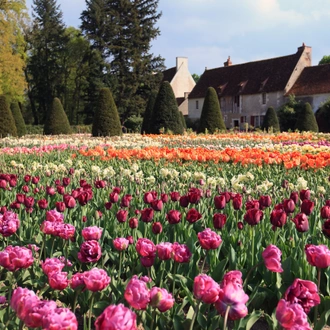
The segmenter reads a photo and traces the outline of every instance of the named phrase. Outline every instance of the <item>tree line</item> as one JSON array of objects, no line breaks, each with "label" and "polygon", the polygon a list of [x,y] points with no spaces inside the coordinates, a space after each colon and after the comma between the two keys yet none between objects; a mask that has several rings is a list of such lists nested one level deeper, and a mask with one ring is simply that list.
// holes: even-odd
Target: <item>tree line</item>
[{"label": "tree line", "polygon": [[161,34],[156,24],[161,15],[158,11],[158,0],[86,0],[86,6],[80,16],[81,24],[79,29],[65,26],[61,9],[55,0],[33,0],[32,17],[28,16],[25,0],[14,0],[10,1],[0,0],[0,59],[0,94],[5,95],[8,103],[18,102],[27,123],[44,125],[51,110],[54,98],[59,98],[71,125],[92,124],[100,89],[105,87],[111,89],[122,122],[133,115],[143,115],[150,95],[158,89],[162,77],[161,73],[165,68],[162,56],[156,56],[150,52],[151,42]]}]

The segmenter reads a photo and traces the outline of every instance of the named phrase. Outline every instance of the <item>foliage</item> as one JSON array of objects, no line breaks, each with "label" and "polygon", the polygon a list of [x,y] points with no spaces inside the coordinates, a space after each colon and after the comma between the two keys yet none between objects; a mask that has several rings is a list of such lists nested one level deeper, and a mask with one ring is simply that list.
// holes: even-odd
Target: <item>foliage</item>
[{"label": "foliage", "polygon": [[15,121],[5,96],[4,95],[0,95],[0,137],[6,137],[9,135],[13,136],[17,136],[17,130],[15,125]]},{"label": "foliage", "polygon": [[181,122],[182,125],[184,129],[187,129],[186,121],[184,116],[182,112],[180,111],[179,111]]},{"label": "foliage", "polygon": [[133,115],[127,119],[124,123],[124,126],[127,130],[127,132],[132,133],[137,133],[141,132],[142,122],[143,124],[143,119],[141,116],[137,116]]},{"label": "foliage", "polygon": [[325,64],[330,64],[330,55],[324,55],[321,60],[320,60],[318,64],[320,65]]},{"label": "foliage", "polygon": [[201,114],[199,127],[197,133],[205,133],[206,129],[211,135],[217,131],[226,130],[226,127],[224,123],[217,94],[213,87],[209,87],[207,90]]},{"label": "foliage", "polygon": [[200,77],[201,76],[195,73],[193,73],[192,76],[193,80],[194,78],[195,83],[197,83],[199,81]]},{"label": "foliage", "polygon": [[287,102],[277,109],[277,115],[279,122],[281,131],[289,131],[289,130],[293,131],[295,128],[298,115],[300,111],[304,106],[304,104],[296,100],[294,95],[290,95],[289,98]]},{"label": "foliage", "polygon": [[94,120],[92,128],[92,136],[116,136],[122,134],[122,128],[116,105],[113,98],[112,94],[109,88],[102,88],[99,93],[99,97],[96,112],[94,116]]},{"label": "foliage", "polygon": [[270,129],[274,132],[279,132],[280,130],[280,128],[278,118],[276,112],[273,107],[269,107],[267,110],[262,126],[262,130],[264,130],[269,131]]},{"label": "foliage", "polygon": [[161,85],[156,99],[152,115],[151,127],[151,133],[156,134],[160,134],[161,130],[165,130],[165,132],[169,130],[176,134],[183,134],[183,128],[180,116],[176,99],[172,88],[169,82],[164,81]]},{"label": "foliage", "polygon": [[310,104],[306,103],[304,108],[299,112],[296,123],[295,129],[299,130],[300,131],[307,131],[318,132],[318,127],[316,119],[314,113]]},{"label": "foliage", "polygon": [[157,12],[158,4],[158,0],[135,1],[123,0],[92,0],[87,2],[87,8],[83,12],[81,16],[82,21],[81,28],[83,32],[91,43],[91,47],[100,53],[104,62],[108,62],[110,70],[110,79],[108,84],[113,92],[115,101],[122,120],[126,119],[133,114],[137,115],[142,114],[145,108],[150,92],[157,89],[159,85],[161,77],[154,73],[161,72],[164,68],[164,60],[159,56],[155,56],[150,53],[151,43],[160,33],[159,29],[155,26],[161,14]]},{"label": "foliage", "polygon": [[66,114],[64,110],[60,100],[58,98],[54,98],[44,127],[44,133],[47,135],[70,134],[72,133],[70,125]]},{"label": "foliage", "polygon": [[329,133],[330,133],[330,99],[329,99],[323,104],[322,104],[320,108],[316,111],[315,115],[316,119],[319,129],[320,132]]},{"label": "foliage", "polygon": [[9,101],[23,101],[24,96],[24,92],[26,88],[26,83],[24,75],[24,69],[26,62],[26,45],[23,34],[27,18],[28,17],[24,0],[14,0],[12,1],[2,1],[0,4],[0,45],[0,94],[3,94],[7,96]]},{"label": "foliage", "polygon": [[147,134],[151,133],[152,115],[152,114],[157,96],[158,92],[154,91],[150,94],[147,104],[146,109],[143,116],[143,120],[141,128],[141,133],[143,134]]},{"label": "foliage", "polygon": [[26,128],[24,120],[18,103],[17,102],[13,102],[10,106],[11,110],[15,123],[17,130],[17,135],[20,137],[25,135],[26,133]]}]

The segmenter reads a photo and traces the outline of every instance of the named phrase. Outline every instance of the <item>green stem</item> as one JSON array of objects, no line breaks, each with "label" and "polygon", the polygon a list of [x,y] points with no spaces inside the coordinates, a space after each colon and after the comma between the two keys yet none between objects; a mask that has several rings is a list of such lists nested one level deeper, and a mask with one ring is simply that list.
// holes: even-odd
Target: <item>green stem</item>
[{"label": "green stem", "polygon": [[152,317],[150,328],[150,330],[153,330],[156,317],[156,308],[153,308]]},{"label": "green stem", "polygon": [[[317,282],[318,293],[320,292],[320,288],[321,276],[321,268],[318,267],[317,269],[318,271],[318,284]],[[318,306],[317,304],[314,308],[314,326],[317,322],[318,312]]]},{"label": "green stem", "polygon": [[224,321],[223,328],[223,330],[226,330],[227,329],[227,325],[228,317],[231,306],[229,304],[226,309]]},{"label": "green stem", "polygon": [[73,311],[73,313],[75,313],[77,301],[78,295],[80,291],[81,290],[76,290],[74,296],[73,302],[71,307]]},{"label": "green stem", "polygon": [[177,264],[174,260],[173,271],[173,275],[172,273],[173,277],[172,290],[172,295],[175,300],[175,277],[177,269]]},{"label": "green stem", "polygon": [[200,305],[201,303],[201,301],[198,301],[198,302],[194,311],[194,312],[191,322],[189,329],[189,330],[193,330],[193,325],[194,327],[195,320],[198,314]]},{"label": "green stem", "polygon": [[251,260],[251,264],[253,267],[254,263],[254,256],[255,244],[255,240],[254,229],[251,225],[250,231],[251,229],[252,241],[252,247],[251,252],[252,250],[251,255],[252,253]]},{"label": "green stem", "polygon": [[201,271],[201,275],[203,272],[204,268],[207,257],[207,250],[205,250],[205,256],[202,264]]},{"label": "green stem", "polygon": [[243,286],[243,288],[244,290],[247,284],[247,280],[248,282],[249,277],[254,269],[255,269],[263,263],[264,262],[261,262],[257,264],[250,268],[250,269],[244,281]]},{"label": "green stem", "polygon": [[89,323],[88,329],[91,330],[92,328],[91,329],[92,319],[92,315],[93,315],[92,311],[94,303],[95,292],[93,292],[91,297],[91,301],[89,311],[89,316],[88,325]]},{"label": "green stem", "polygon": [[121,276],[122,262],[122,255],[123,251],[120,251],[119,256],[120,257],[119,260],[119,267],[118,276],[118,280],[120,280]]}]

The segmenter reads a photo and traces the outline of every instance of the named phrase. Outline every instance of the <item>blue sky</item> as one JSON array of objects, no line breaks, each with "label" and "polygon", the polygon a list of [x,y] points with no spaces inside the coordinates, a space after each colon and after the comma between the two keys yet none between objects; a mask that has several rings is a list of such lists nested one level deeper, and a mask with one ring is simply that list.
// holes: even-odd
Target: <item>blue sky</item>
[{"label": "blue sky", "polygon": [[[159,0],[159,10],[163,14],[157,24],[162,34],[153,43],[151,52],[164,58],[167,68],[175,66],[175,58],[179,56],[188,57],[190,73],[202,74],[206,67],[210,69],[222,66],[229,56],[234,64],[293,54],[302,43],[312,47],[312,59],[313,65],[317,65],[323,55],[330,55],[330,0],[204,0]],[[85,8],[85,0],[57,0],[63,13],[65,25],[79,27],[80,23],[79,18],[81,13]],[[27,7],[31,8],[32,0],[26,0]]]}]

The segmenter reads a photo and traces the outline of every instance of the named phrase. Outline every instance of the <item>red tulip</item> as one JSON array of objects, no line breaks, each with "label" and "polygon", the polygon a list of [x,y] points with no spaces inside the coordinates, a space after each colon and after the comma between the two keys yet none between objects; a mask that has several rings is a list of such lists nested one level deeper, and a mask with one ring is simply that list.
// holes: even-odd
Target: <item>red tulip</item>
[{"label": "red tulip", "polygon": [[294,212],[295,210],[295,206],[296,206],[295,202],[291,199],[284,199],[283,201],[283,205],[284,211],[288,214],[290,214]]},{"label": "red tulip", "polygon": [[128,215],[128,211],[123,209],[119,210],[118,211],[116,214],[116,217],[118,221],[118,222],[122,223],[126,222]]},{"label": "red tulip", "polygon": [[296,215],[292,221],[295,223],[296,229],[300,232],[305,232],[309,230],[309,224],[307,216],[303,213],[300,213]]},{"label": "red tulip", "polygon": [[251,201],[247,201],[245,204],[245,206],[246,210],[253,209],[253,208],[258,209],[260,208],[261,210],[260,205],[258,200],[249,200]]},{"label": "red tulip", "polygon": [[134,229],[138,227],[138,219],[133,217],[134,218],[130,218],[129,223],[129,227],[132,229]]},{"label": "red tulip", "polygon": [[141,211],[141,219],[142,221],[147,223],[152,222],[154,214],[154,212],[152,208],[146,208],[142,210]]},{"label": "red tulip", "polygon": [[189,199],[187,195],[184,195],[180,197],[179,202],[181,207],[187,207],[189,204]]},{"label": "red tulip", "polygon": [[76,202],[74,198],[70,195],[67,194],[63,196],[63,200],[66,207],[70,209],[74,208],[76,206]]},{"label": "red tulip", "polygon": [[129,207],[130,205],[131,199],[132,201],[132,196],[129,194],[127,194],[123,196],[121,200],[120,207]]},{"label": "red tulip", "polygon": [[154,200],[150,203],[150,204],[153,210],[156,211],[161,211],[163,207],[163,203],[161,199],[156,199]]},{"label": "red tulip", "polygon": [[307,216],[311,214],[314,208],[314,202],[310,201],[312,200],[306,199],[302,201],[301,208],[301,212],[307,215]]},{"label": "red tulip", "polygon": [[321,214],[321,218],[324,219],[329,219],[330,217],[330,206],[326,205],[322,207],[320,212]]},{"label": "red tulip", "polygon": [[66,207],[64,202],[56,202],[55,205],[56,209],[58,212],[62,212],[63,213],[65,211]]},{"label": "red tulip", "polygon": [[202,218],[202,214],[197,211],[197,210],[193,208],[189,210],[186,215],[186,220],[190,223],[194,223],[201,219]]},{"label": "red tulip", "polygon": [[325,221],[322,226],[322,231],[325,236],[329,239],[330,239],[330,219],[329,219]]},{"label": "red tulip", "polygon": [[298,192],[295,191],[290,194],[290,200],[291,198],[294,202],[296,206],[297,205],[299,201],[299,196]]},{"label": "red tulip", "polygon": [[154,222],[152,225],[152,230],[153,234],[155,234],[156,235],[161,233],[163,229],[162,224],[159,222]]},{"label": "red tulip", "polygon": [[171,192],[170,195],[171,201],[175,202],[178,201],[179,201],[180,197],[180,193],[178,192]]},{"label": "red tulip", "polygon": [[281,228],[286,224],[287,218],[287,214],[283,209],[279,209],[277,210],[273,210],[271,213],[270,217],[270,221],[274,228],[277,227]]},{"label": "red tulip", "polygon": [[143,199],[146,204],[150,204],[155,198],[154,199],[154,194],[151,192],[146,192],[144,195]]},{"label": "red tulip", "polygon": [[214,199],[215,208],[220,210],[225,208],[226,204],[226,197],[223,195],[218,195],[220,196],[215,196]]},{"label": "red tulip", "polygon": [[217,213],[213,215],[213,225],[215,229],[219,229],[221,230],[225,226],[227,219],[227,218],[226,214]]},{"label": "red tulip", "polygon": [[233,208],[236,210],[240,210],[242,207],[242,196],[240,194],[236,194],[236,196],[235,194],[232,200],[233,204]]},{"label": "red tulip", "polygon": [[262,210],[270,206],[271,206],[272,201],[270,196],[268,195],[264,195],[259,197],[259,206],[261,210]]},{"label": "red tulip", "polygon": [[181,216],[182,216],[180,211],[176,210],[171,210],[167,213],[166,218],[170,224],[176,224],[180,222],[181,220]]},{"label": "red tulip", "polygon": [[188,198],[189,203],[193,204],[197,204],[200,200],[202,196],[202,190],[198,188],[190,188],[187,196]]},{"label": "red tulip", "polygon": [[301,190],[299,193],[300,198],[301,200],[302,201],[306,199],[310,199],[310,190],[306,189],[307,190]]},{"label": "red tulip", "polygon": [[260,210],[256,208],[252,208],[254,209],[248,209],[244,216],[244,219],[249,225],[254,226],[256,225],[262,220],[263,216],[263,212]]},{"label": "red tulip", "polygon": [[67,187],[70,183],[71,179],[69,177],[65,177],[62,179],[62,183],[64,187]]}]

